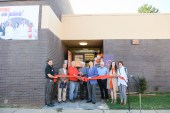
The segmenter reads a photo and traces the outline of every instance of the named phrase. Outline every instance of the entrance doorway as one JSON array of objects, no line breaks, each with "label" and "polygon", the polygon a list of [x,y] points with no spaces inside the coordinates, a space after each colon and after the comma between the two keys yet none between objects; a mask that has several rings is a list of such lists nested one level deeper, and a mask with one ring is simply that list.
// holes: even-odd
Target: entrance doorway
[{"label": "entrance doorway", "polygon": [[[64,43],[67,48],[68,46],[68,52],[67,56],[68,54],[67,60],[68,58],[67,64],[68,62],[68,68],[71,64],[71,60],[72,61],[74,60],[76,63],[76,67],[79,69],[81,65],[81,62],[85,62],[86,67],[88,67],[89,60],[90,61],[95,62],[94,60],[96,59],[98,54],[103,53],[103,40],[64,40],[63,43]],[[100,98],[100,92],[99,87],[97,84],[96,90],[96,94],[97,98]],[[87,45],[82,46],[81,44],[80,46],[80,42],[88,43],[87,44]]]},{"label": "entrance doorway", "polygon": [[[81,65],[80,66],[81,62],[85,62],[87,67],[88,67],[88,62],[91,61],[93,62],[95,57],[97,56],[97,54],[103,53],[103,40],[63,40],[63,44],[64,43],[67,48],[68,46],[68,65],[69,67],[72,60],[76,61],[76,68],[77,66],[79,68]],[[81,45],[81,43],[84,43],[84,45]],[[88,45],[85,45],[86,44]]]}]

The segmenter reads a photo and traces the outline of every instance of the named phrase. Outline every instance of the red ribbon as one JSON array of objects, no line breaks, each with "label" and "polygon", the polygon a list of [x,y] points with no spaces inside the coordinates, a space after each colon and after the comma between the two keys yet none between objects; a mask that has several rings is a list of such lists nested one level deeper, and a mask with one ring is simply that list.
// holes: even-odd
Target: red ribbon
[{"label": "red ribbon", "polygon": [[125,80],[125,78],[120,76],[118,76],[120,79]]},{"label": "red ribbon", "polygon": [[[85,77],[77,76],[76,77],[81,80],[85,82],[87,82],[89,80],[94,80],[103,79],[112,78],[112,76],[108,75],[104,75],[102,76],[97,76],[90,78]],[[56,78],[54,78],[54,82],[56,82],[57,81],[58,76],[59,77],[74,77],[76,76],[69,75],[55,75],[55,77],[57,77],[57,78]],[[125,80],[124,77],[118,76],[120,79]]]}]

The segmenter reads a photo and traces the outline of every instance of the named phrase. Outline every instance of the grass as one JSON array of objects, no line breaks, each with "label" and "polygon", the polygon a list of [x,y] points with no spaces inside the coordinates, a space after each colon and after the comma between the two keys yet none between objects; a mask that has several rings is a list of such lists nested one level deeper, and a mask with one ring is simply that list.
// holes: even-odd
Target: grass
[{"label": "grass", "polygon": [[[154,93],[150,94],[142,94],[141,103],[142,103],[141,105],[142,109],[150,110],[157,109],[157,110],[159,109],[163,109],[165,110],[170,109],[170,93],[157,93],[153,94]],[[139,109],[139,95],[130,95],[130,103],[131,109]],[[118,97],[117,102],[116,104],[112,104],[109,100],[109,102],[107,102],[107,104],[110,110],[111,109],[128,109],[128,101],[126,105],[120,105],[120,100]]]}]

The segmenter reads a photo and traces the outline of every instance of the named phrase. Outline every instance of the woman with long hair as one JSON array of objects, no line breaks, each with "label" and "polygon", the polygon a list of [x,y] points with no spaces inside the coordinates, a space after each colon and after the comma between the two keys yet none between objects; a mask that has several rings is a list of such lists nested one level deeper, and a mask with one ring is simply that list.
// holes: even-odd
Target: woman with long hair
[{"label": "woman with long hair", "polygon": [[128,74],[126,66],[125,68],[124,65],[122,61],[119,61],[118,64],[119,67],[117,72],[118,80],[118,84],[120,95],[120,97],[121,103],[119,104],[126,105],[127,98],[126,93],[126,91],[128,84],[127,85],[128,79],[127,74]]},{"label": "woman with long hair", "polygon": [[112,61],[109,67],[109,74],[111,77],[107,79],[107,89],[109,89],[111,94],[111,103],[116,103],[117,96],[116,91],[118,91],[118,85],[117,74],[116,76],[117,72],[117,67],[115,61]]}]

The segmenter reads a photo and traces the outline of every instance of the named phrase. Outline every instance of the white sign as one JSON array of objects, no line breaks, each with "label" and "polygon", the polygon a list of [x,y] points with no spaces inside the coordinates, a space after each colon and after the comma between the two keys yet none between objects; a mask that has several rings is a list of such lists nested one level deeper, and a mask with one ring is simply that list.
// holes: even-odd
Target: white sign
[{"label": "white sign", "polygon": [[37,40],[38,38],[38,23],[39,11],[39,7],[38,5],[34,5],[32,6],[10,6],[0,7],[0,39],[9,40]]}]

